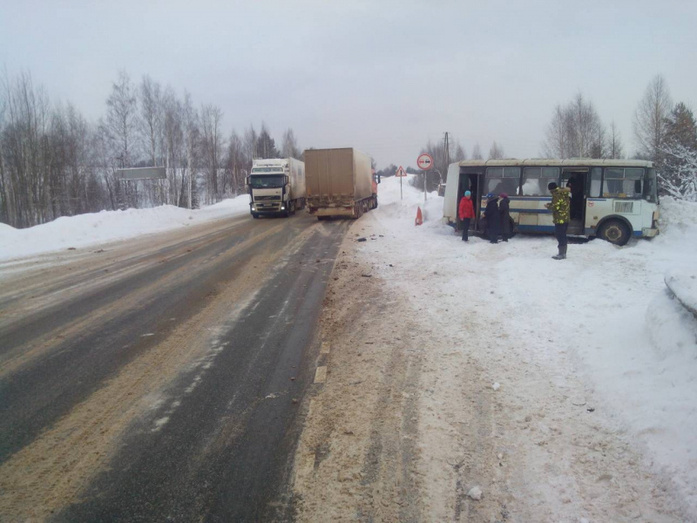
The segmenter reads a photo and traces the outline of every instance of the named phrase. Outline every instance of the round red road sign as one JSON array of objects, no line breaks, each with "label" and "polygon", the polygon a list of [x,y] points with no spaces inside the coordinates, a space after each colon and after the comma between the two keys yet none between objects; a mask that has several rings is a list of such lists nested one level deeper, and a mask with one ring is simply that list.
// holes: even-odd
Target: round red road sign
[{"label": "round red road sign", "polygon": [[430,170],[433,166],[433,158],[428,153],[422,153],[417,159],[417,166],[422,170]]}]

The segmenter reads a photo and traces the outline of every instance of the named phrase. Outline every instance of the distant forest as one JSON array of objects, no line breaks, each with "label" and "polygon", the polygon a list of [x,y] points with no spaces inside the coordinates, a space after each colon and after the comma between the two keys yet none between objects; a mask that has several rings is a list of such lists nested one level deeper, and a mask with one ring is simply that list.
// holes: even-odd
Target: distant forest
[{"label": "distant forest", "polygon": [[[252,124],[240,135],[234,131],[225,133],[221,108],[214,105],[196,105],[188,92],[181,95],[146,76],[137,84],[124,72],[120,72],[105,103],[105,114],[96,122],[88,122],[73,103],[51,103],[44,87],[35,85],[29,72],[0,78],[0,222],[19,228],[31,227],[60,217],[92,212],[169,204],[189,208],[210,204],[243,193],[253,158],[303,157],[292,128],[285,130],[278,145],[263,122],[257,131]],[[634,156],[654,161],[659,169],[663,193],[697,202],[697,128],[692,110],[683,103],[673,104],[663,77],[657,76],[651,82],[635,113],[634,130],[639,148]],[[555,107],[541,148],[548,157],[622,158],[625,152],[614,123],[606,128],[591,103],[579,93],[568,104]],[[443,142],[425,144],[421,151],[431,154],[435,164],[426,181],[430,190],[443,181],[449,163],[469,158],[461,144],[445,134]],[[146,166],[165,167],[166,180],[131,181],[120,179],[118,169]],[[488,152],[488,158],[505,158],[504,147],[494,141]],[[377,172],[383,176],[393,176],[398,166],[392,165]],[[483,158],[479,144],[474,144],[470,158]]]}]

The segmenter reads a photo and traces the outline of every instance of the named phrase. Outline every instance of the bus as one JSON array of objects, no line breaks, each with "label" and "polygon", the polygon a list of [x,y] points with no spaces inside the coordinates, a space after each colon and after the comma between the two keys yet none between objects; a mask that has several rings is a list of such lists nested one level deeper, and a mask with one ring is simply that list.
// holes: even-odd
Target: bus
[{"label": "bus", "polygon": [[554,233],[552,214],[544,205],[551,202],[551,195],[547,188],[550,182],[571,189],[570,221],[567,234],[571,236],[598,237],[617,245],[625,245],[630,238],[653,237],[659,233],[657,222],[659,214],[656,174],[652,162],[637,160],[565,159],[508,159],[504,160],[466,160],[451,164],[448,169],[444,199],[444,221],[458,229],[461,225],[457,216],[458,202],[466,190],[471,190],[476,217],[470,227],[482,234],[487,226],[481,215],[486,204],[485,195],[506,193],[510,198],[511,231],[523,233]]}]

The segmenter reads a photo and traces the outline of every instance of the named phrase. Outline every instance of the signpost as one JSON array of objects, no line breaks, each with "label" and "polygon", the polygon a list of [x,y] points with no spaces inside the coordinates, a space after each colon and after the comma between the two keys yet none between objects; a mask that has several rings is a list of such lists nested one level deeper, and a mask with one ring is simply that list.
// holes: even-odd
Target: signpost
[{"label": "signpost", "polygon": [[135,168],[119,169],[115,172],[117,177],[123,180],[133,180],[156,179],[167,179],[165,167],[148,167],[146,168]]},{"label": "signpost", "polygon": [[400,200],[404,199],[403,198],[402,183],[402,178],[406,177],[407,175],[402,166],[400,166],[397,171],[395,175],[395,176],[400,178]]},{"label": "signpost", "polygon": [[423,179],[424,187],[424,200],[426,203],[427,195],[427,187],[426,172],[433,168],[433,164],[434,162],[432,156],[426,153],[422,153],[417,159],[417,165],[423,172],[424,181]]}]

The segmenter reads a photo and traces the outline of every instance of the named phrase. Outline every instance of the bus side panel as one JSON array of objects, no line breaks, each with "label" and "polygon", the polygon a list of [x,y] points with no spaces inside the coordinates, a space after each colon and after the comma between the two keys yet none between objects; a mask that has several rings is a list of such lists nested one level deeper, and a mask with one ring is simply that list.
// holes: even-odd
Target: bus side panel
[{"label": "bus side panel", "polygon": [[552,212],[548,210],[545,205],[551,202],[551,197],[535,197],[523,198],[509,197],[511,201],[510,208],[511,216],[517,225],[520,232],[548,232],[554,228]]}]

